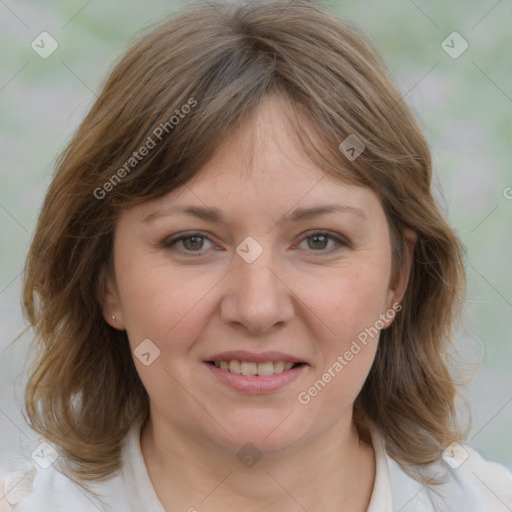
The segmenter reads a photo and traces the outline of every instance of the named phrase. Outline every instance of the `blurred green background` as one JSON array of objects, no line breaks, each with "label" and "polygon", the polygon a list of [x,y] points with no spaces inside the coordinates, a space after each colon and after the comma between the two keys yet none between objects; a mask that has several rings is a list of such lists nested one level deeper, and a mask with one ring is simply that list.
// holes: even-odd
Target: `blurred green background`
[{"label": "blurred green background", "polygon": [[[482,368],[465,394],[471,408],[473,426],[467,441],[485,457],[512,467],[512,228],[512,2],[508,0],[458,0],[332,1],[322,4],[348,18],[370,36],[388,64],[396,82],[423,125],[433,151],[436,193],[450,222],[467,248],[468,296],[464,327],[456,336],[464,355],[469,361],[482,358]],[[44,4],[33,1],[0,0],[0,137],[1,159],[0,206],[1,245],[0,254],[0,419],[0,450],[16,449],[28,435],[20,410],[24,381],[22,366],[30,336],[25,335],[15,344],[9,344],[25,328],[20,307],[21,270],[41,205],[53,171],[56,158],[91,105],[112,64],[135,37],[188,2],[154,0],[117,2],[48,0]],[[58,42],[58,49],[45,60],[31,48],[31,43],[45,30]],[[444,50],[441,43],[455,30],[470,46],[456,59]],[[460,50],[463,40],[450,38],[446,44]]]}]

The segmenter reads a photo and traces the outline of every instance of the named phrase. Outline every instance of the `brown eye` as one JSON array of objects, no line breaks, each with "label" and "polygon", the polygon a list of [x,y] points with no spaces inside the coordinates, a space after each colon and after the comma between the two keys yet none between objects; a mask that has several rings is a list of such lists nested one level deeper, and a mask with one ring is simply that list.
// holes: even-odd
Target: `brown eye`
[{"label": "brown eye", "polygon": [[[348,247],[349,243],[345,240],[341,238],[330,233],[324,232],[312,232],[302,239],[302,242],[307,241],[307,248],[315,252],[319,252],[328,253],[336,250],[342,248]],[[334,248],[328,249],[329,241],[334,241]]]},{"label": "brown eye", "polygon": [[196,236],[192,236],[190,237],[182,238],[183,245],[187,250],[191,250],[202,249],[202,248],[204,241],[203,237]]},{"label": "brown eye", "polygon": [[310,237],[308,237],[309,242],[313,241],[312,243],[308,243],[308,247],[312,249],[325,249],[329,240],[329,237],[325,235],[314,235]]},{"label": "brown eye", "polygon": [[189,233],[187,234],[182,234],[167,238],[163,244],[164,247],[172,251],[190,254],[193,253],[201,254],[203,250],[205,250],[204,244],[208,237],[204,236],[200,233]]}]

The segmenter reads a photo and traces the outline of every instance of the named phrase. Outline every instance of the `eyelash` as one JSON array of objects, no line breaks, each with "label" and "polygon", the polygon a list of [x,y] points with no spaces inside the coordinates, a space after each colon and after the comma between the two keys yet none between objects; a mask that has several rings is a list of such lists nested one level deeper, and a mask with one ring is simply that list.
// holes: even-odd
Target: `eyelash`
[{"label": "eyelash", "polygon": [[[172,251],[179,252],[196,257],[202,256],[205,250],[195,251],[176,249],[175,247],[180,241],[196,237],[199,238],[209,240],[208,236],[201,232],[192,232],[168,237],[163,243],[164,248]],[[300,243],[316,236],[324,236],[336,242],[339,247],[334,249],[326,250],[311,250],[311,252],[329,254],[344,248],[351,248],[351,244],[345,239],[325,231],[315,231],[309,232],[300,240]]]}]

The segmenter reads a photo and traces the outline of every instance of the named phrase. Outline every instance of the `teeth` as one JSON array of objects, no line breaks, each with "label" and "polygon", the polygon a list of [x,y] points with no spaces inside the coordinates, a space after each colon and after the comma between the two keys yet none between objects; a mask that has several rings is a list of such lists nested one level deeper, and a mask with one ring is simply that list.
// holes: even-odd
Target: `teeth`
[{"label": "teeth", "polygon": [[229,371],[233,373],[241,374],[241,366],[240,361],[236,360],[233,360],[229,362]]},{"label": "teeth", "polygon": [[[241,362],[240,365],[241,369],[241,373],[244,375],[257,375],[258,365],[257,363],[249,362]],[[230,364],[230,369],[231,367],[231,362]]]},{"label": "teeth", "polygon": [[278,373],[282,372],[284,370],[285,364],[285,363],[281,361],[278,361],[273,363],[274,369],[275,372]]},{"label": "teeth", "polygon": [[214,363],[216,367],[223,370],[227,370],[233,373],[251,376],[259,375],[260,376],[276,374],[291,369],[294,363],[281,361],[257,363],[235,360],[229,361],[215,361]]},{"label": "teeth", "polygon": [[272,375],[274,372],[274,363],[270,362],[266,362],[264,363],[258,363],[257,366],[257,371],[258,375]]}]

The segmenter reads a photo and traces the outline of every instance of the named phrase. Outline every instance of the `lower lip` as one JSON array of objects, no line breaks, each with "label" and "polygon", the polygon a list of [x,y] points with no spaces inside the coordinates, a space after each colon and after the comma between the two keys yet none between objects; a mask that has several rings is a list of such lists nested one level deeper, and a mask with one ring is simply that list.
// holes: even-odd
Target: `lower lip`
[{"label": "lower lip", "polygon": [[269,393],[281,389],[295,380],[306,371],[307,365],[303,364],[294,368],[276,374],[261,376],[249,376],[233,373],[229,371],[218,368],[214,365],[205,362],[205,364],[216,378],[233,389],[250,394],[260,394]]}]

